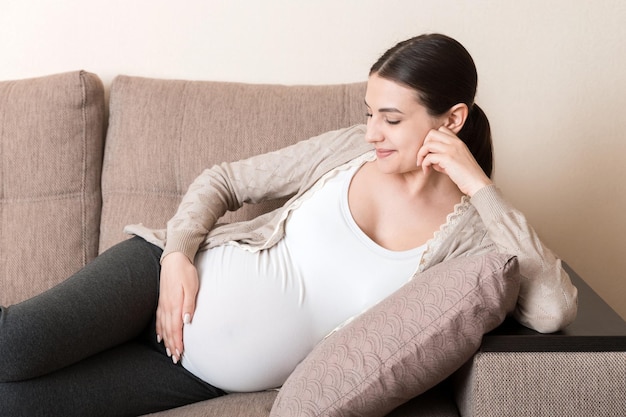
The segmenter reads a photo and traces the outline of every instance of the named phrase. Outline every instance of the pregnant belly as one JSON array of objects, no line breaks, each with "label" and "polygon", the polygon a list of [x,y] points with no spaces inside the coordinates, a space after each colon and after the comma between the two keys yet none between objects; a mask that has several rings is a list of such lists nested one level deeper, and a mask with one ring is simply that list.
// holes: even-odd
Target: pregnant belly
[{"label": "pregnant belly", "polygon": [[294,368],[312,349],[320,337],[313,334],[309,311],[303,300],[303,289],[298,281],[279,274],[266,274],[258,272],[271,272],[263,264],[262,254],[247,253],[235,263],[227,265],[228,274],[224,274],[224,258],[231,249],[216,248],[200,254],[196,260],[200,278],[200,287],[193,319],[184,329],[184,352],[181,364],[195,375],[210,384],[230,392],[248,392],[274,388],[282,385]]}]

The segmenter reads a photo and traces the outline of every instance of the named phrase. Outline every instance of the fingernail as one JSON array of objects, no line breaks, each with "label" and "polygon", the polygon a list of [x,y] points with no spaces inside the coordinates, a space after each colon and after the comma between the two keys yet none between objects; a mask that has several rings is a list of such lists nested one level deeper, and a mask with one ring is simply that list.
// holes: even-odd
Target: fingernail
[{"label": "fingernail", "polygon": [[166,348],[166,353],[168,357],[171,357],[172,356],[171,352],[169,348]]},{"label": "fingernail", "polygon": [[178,360],[176,356],[172,356],[172,360],[175,365],[177,364]]},{"label": "fingernail", "polygon": [[181,357],[181,355],[178,349],[176,349],[176,355],[177,357]]},{"label": "fingernail", "polygon": [[161,343],[162,339],[160,335],[158,333],[157,336],[157,342],[158,344]]},{"label": "fingernail", "polygon": [[184,316],[183,320],[184,324],[189,324],[191,320],[191,317],[189,313],[185,313]]}]

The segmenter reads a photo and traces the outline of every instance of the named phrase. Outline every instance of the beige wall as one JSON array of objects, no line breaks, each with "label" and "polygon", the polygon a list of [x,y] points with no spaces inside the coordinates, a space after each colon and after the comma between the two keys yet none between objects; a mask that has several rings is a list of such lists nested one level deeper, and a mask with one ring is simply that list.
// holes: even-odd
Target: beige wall
[{"label": "beige wall", "polygon": [[582,275],[622,316],[626,316],[626,165],[626,2],[619,0],[509,0],[421,0],[259,0],[255,1],[197,0],[174,1],[158,0],[5,0],[0,3],[0,79],[16,79],[81,68],[100,74],[106,85],[119,73],[145,76],[270,83],[339,83],[365,80],[368,67],[380,53],[397,41],[419,33],[436,31],[450,34],[465,44],[477,62],[480,78],[478,101],[489,114],[495,135],[496,155],[496,179],[510,200],[526,213],[544,240]]}]

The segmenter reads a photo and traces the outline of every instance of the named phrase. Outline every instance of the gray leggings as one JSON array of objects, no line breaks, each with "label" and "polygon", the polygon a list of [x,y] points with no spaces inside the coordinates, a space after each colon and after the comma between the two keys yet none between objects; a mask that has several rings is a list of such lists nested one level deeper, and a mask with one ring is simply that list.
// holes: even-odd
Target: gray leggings
[{"label": "gray leggings", "polygon": [[59,285],[29,300],[6,308],[0,306],[0,416],[134,416],[171,408],[223,395],[222,391],[200,380],[167,357],[162,344],[156,344],[155,315],[158,297],[161,250],[139,238],[132,238],[108,250],[80,271]]}]

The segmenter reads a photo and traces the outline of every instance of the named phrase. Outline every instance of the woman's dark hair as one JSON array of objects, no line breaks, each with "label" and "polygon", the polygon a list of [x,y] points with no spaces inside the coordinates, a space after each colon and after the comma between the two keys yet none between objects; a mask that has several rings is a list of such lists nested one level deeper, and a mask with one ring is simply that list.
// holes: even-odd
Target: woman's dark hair
[{"label": "woman's dark hair", "polygon": [[473,59],[465,48],[457,41],[447,36],[439,34],[425,34],[399,43],[384,53],[372,67],[370,73],[409,87],[416,91],[420,103],[425,106],[431,116],[441,116],[456,104],[463,103],[468,106],[469,115],[458,136],[467,146],[485,173],[491,177],[493,166],[493,152],[490,125],[485,113],[474,102],[477,85],[477,72]]}]

